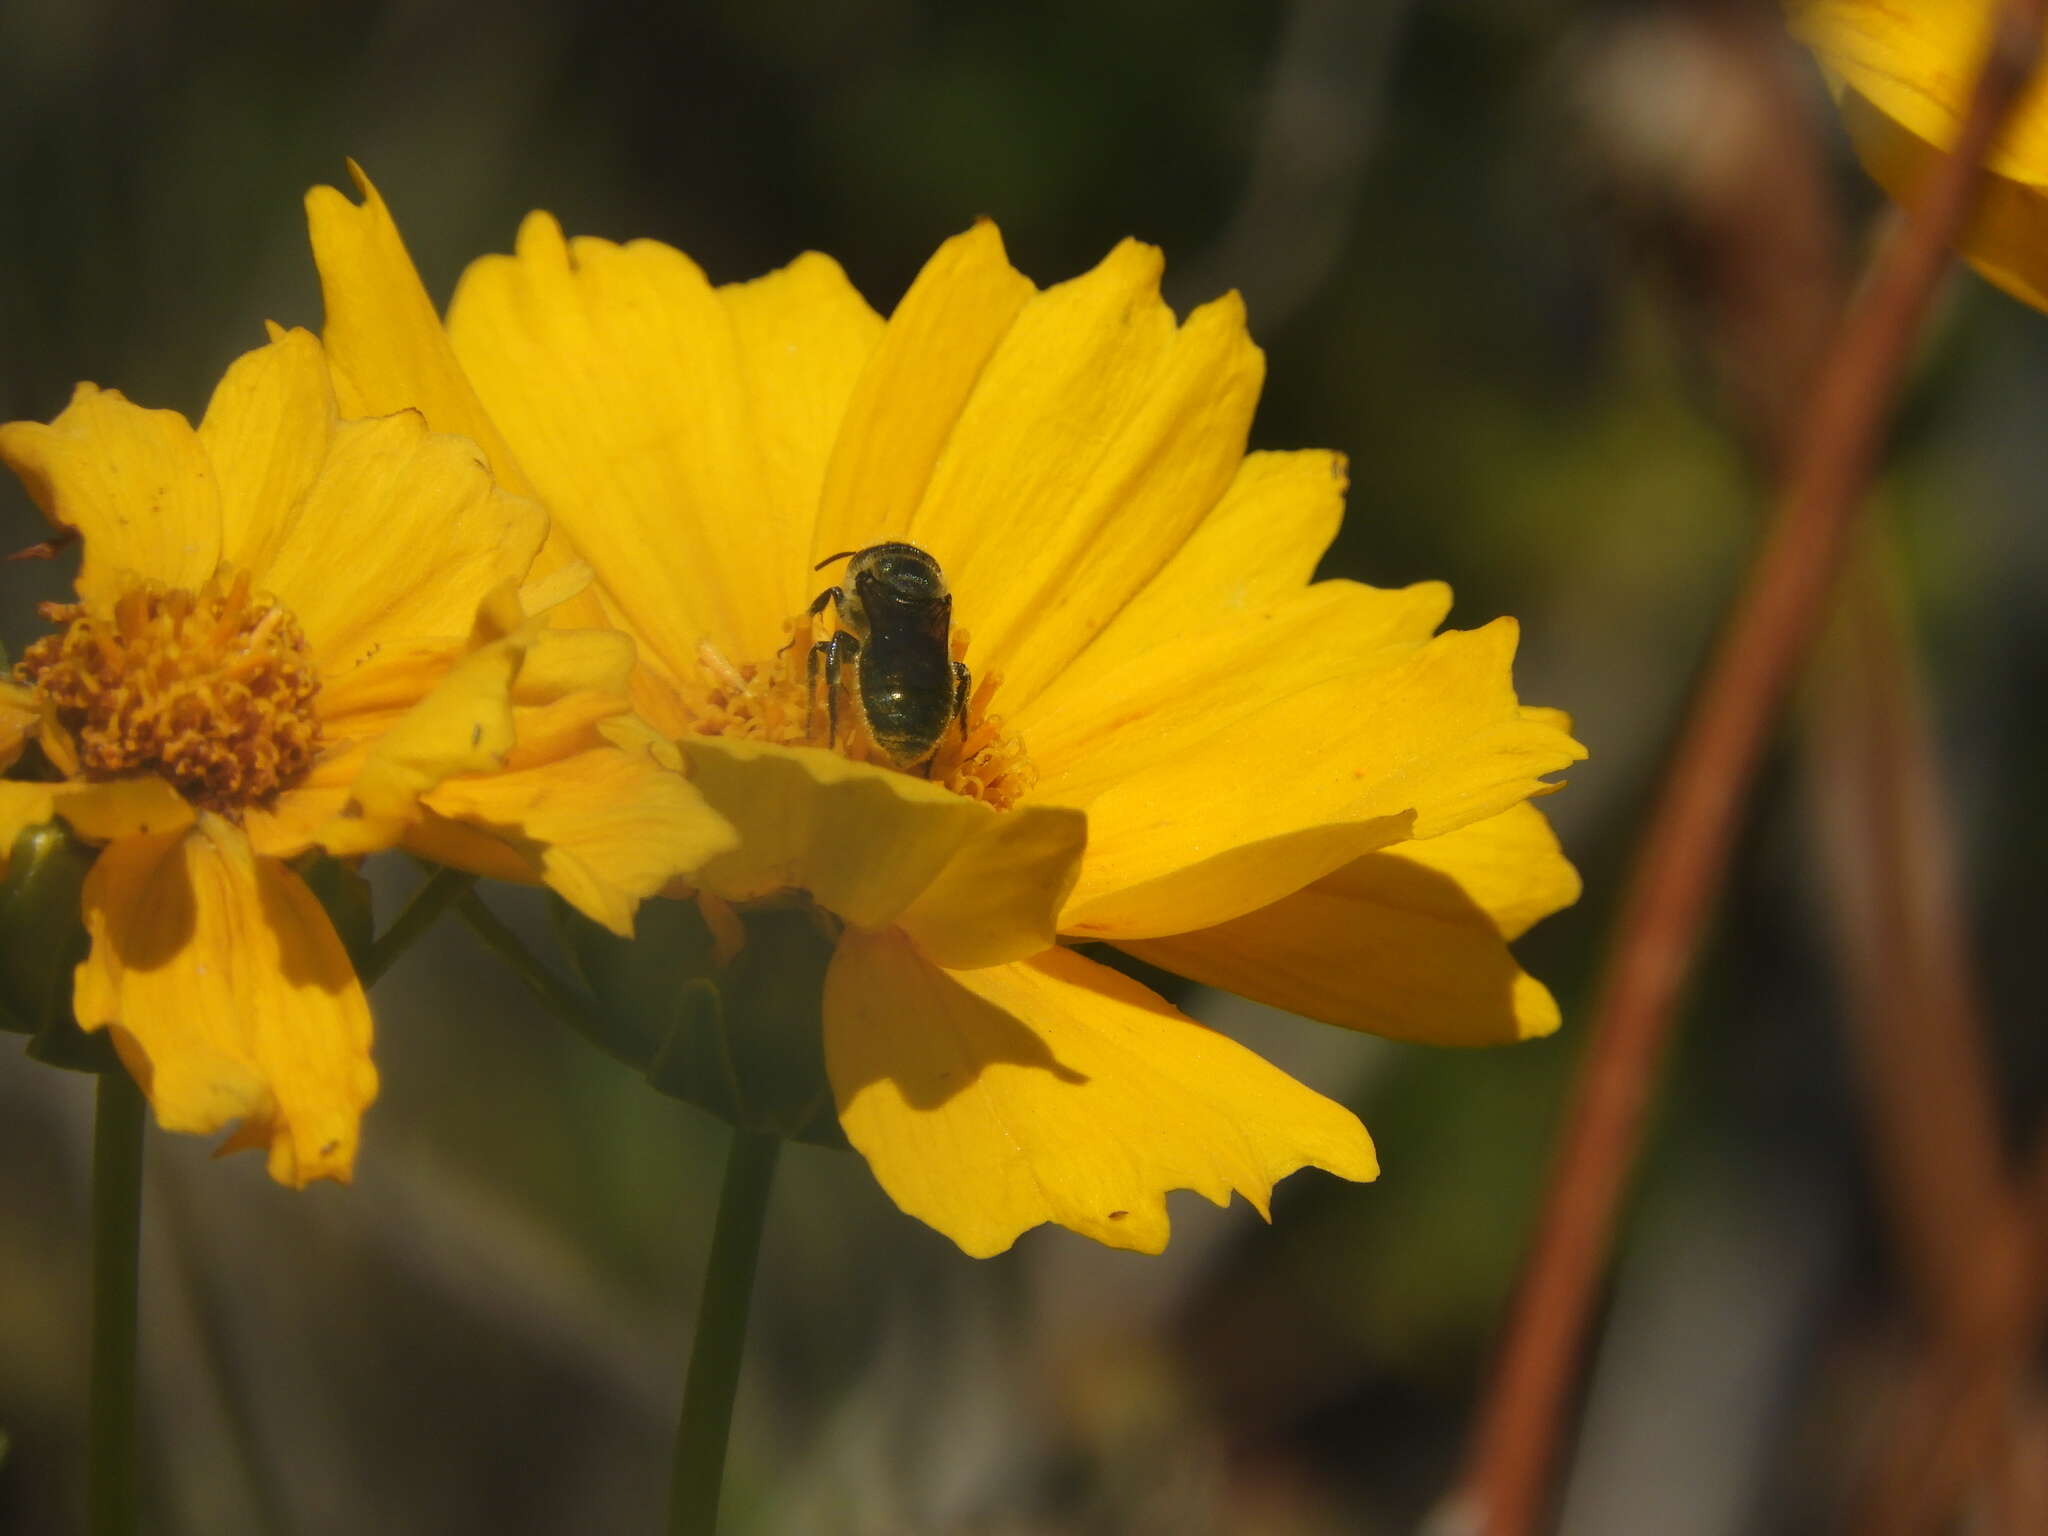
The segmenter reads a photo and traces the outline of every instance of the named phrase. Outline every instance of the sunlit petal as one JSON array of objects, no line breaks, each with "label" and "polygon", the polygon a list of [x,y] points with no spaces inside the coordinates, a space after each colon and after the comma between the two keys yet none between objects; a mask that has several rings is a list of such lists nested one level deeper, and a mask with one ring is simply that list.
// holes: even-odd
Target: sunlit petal
[{"label": "sunlit petal", "polygon": [[808,566],[834,552],[908,536],[913,515],[924,496],[940,454],[990,356],[1035,290],[1030,281],[1010,266],[996,225],[985,220],[944,243],[925,265],[893,313],[849,401],[824,487]]},{"label": "sunlit petal", "polygon": [[1539,811],[1525,804],[1436,838],[1398,844],[1360,859],[1289,897],[1216,927],[1124,944],[1134,955],[1190,978],[1317,1019],[1398,1038],[1442,1045],[1491,1045],[1549,1034],[1560,1020],[1549,990],[1521,969],[1506,946],[1532,923],[1576,900],[1580,883]]},{"label": "sunlit petal", "polygon": [[1222,496],[1238,468],[1263,372],[1263,358],[1246,333],[1242,303],[1233,295],[1196,310],[1180,328],[1158,294],[1159,251],[1127,240],[1087,275],[1042,292],[1025,305],[983,369],[910,524],[909,538],[935,554],[948,574],[960,618],[974,636],[970,663],[1003,673],[1007,708],[1022,708],[1157,574]]},{"label": "sunlit petal", "polygon": [[463,636],[487,592],[524,577],[544,536],[546,518],[538,504],[498,491],[476,447],[468,441],[431,432],[419,414],[408,413],[341,425],[298,518],[271,558],[263,583],[296,614],[326,675],[339,676],[375,657],[384,645]]},{"label": "sunlit petal", "polygon": [[434,431],[466,437],[483,449],[497,484],[516,494],[531,495],[531,486],[465,376],[382,197],[360,168],[351,161],[347,169],[363,201],[355,204],[334,187],[316,186],[305,197],[310,235],[326,309],[323,340],[332,362],[342,413],[351,417],[381,417],[412,409],[422,414]]},{"label": "sunlit petal", "polygon": [[93,947],[78,971],[74,1007],[83,1028],[107,1028],[166,1129],[205,1133],[243,1122],[230,1146],[266,1145],[272,1177],[295,1187],[320,1178],[347,1180],[352,1170],[362,1112],[375,1096],[378,1080],[369,1058],[371,1030],[368,1008],[341,944],[318,901],[288,868],[254,855],[238,828],[208,815],[189,832],[124,838],[102,851],[87,877],[82,906]]},{"label": "sunlit petal", "polygon": [[424,796],[424,805],[439,817],[493,831],[532,860],[532,873],[585,915],[622,936],[631,936],[633,914],[640,901],[679,879],[693,876],[713,857],[732,848],[736,841],[730,825],[709,809],[690,781],[644,756],[604,746],[529,770],[447,780]]},{"label": "sunlit petal", "polygon": [[1238,620],[1301,595],[1341,519],[1346,479],[1342,456],[1322,451],[1252,453],[1243,460],[1227,491],[1155,577],[1128,600],[1069,666],[1047,684],[1025,714],[1050,714],[1060,699],[1096,686],[1147,652],[1184,643],[1190,633]]},{"label": "sunlit petal", "polygon": [[[856,927],[873,928],[909,918],[940,950],[978,965],[1043,948],[1073,874],[1082,831],[1078,818],[1061,810],[1000,812],[920,779],[810,748],[786,748],[722,738],[693,737],[682,742],[694,781],[711,807],[730,821],[739,834],[739,847],[704,866],[702,886],[728,900],[755,898],[787,890],[808,891],[819,904]],[[944,909],[947,892],[978,914],[982,923],[969,932]]]},{"label": "sunlit petal", "polygon": [[1026,962],[953,973],[932,965],[899,933],[844,937],[826,979],[826,1057],[845,1132],[897,1204],[979,1257],[1001,1252],[1032,1226],[1051,1221],[1113,1246],[1158,1253],[1168,1241],[1167,1191],[1191,1188],[1221,1206],[1237,1191],[1264,1215],[1274,1183],[1299,1167],[1318,1166],[1350,1179],[1372,1179],[1378,1171],[1370,1139],[1353,1114],[1292,1080],[1228,1038],[1198,1026],[1129,978],[1058,948]]},{"label": "sunlit petal", "polygon": [[777,485],[749,392],[751,355],[727,303],[688,257],[656,242],[567,241],[552,217],[535,213],[521,227],[514,256],[481,258],[465,272],[447,317],[450,338],[493,417],[513,440],[541,498],[594,570],[618,619],[641,643],[650,661],[678,674],[693,665],[697,642],[708,635],[746,655],[765,655],[777,645],[802,574],[791,566],[790,509],[773,503]]},{"label": "sunlit petal", "polygon": [[338,417],[328,367],[318,339],[307,331],[273,328],[271,344],[248,353],[232,363],[215,389],[197,432],[218,481],[221,509],[221,558],[233,567],[253,574],[259,586],[267,586],[271,556],[298,520],[302,503],[324,462]]},{"label": "sunlit petal", "polygon": [[196,588],[212,575],[221,552],[221,501],[206,451],[189,423],[178,412],[137,407],[117,392],[81,382],[66,409],[52,423],[12,422],[0,427],[0,458],[19,476],[30,495],[51,521],[83,535],[84,552],[76,587],[86,602],[104,609],[144,578],[166,586]]},{"label": "sunlit petal", "polygon": [[[1208,927],[1278,900],[1367,852],[1407,838],[1429,838],[1503,811],[1548,787],[1542,778],[1585,755],[1572,739],[1544,720],[1523,717],[1508,674],[1518,631],[1505,619],[1480,630],[1448,632],[1381,667],[1300,688],[1289,686],[1285,661],[1259,679],[1267,701],[1171,758],[1147,764],[1086,802],[1091,837],[1084,870],[1062,921],[1062,932],[1093,937],[1144,938]],[[1146,735],[1142,717],[1127,728]]]}]

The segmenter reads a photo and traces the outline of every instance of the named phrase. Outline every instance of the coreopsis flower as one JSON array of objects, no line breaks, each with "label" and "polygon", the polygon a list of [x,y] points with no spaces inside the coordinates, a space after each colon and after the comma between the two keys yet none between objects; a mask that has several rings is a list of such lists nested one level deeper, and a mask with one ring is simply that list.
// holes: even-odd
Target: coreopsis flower
[{"label": "coreopsis flower", "polygon": [[367,1001],[329,916],[287,860],[315,849],[351,855],[402,843],[467,869],[550,884],[596,920],[626,932],[636,902],[731,841],[723,826],[626,713],[630,644],[621,634],[557,632],[523,610],[518,589],[546,533],[541,507],[497,488],[473,444],[431,431],[418,413],[345,420],[318,339],[295,330],[238,359],[224,375],[199,426],[84,383],[55,422],[0,426],[0,453],[52,522],[82,541],[76,603],[44,605],[54,631],[27,648],[0,700],[0,752],[15,760],[32,736],[35,774],[0,782],[0,847],[54,815],[99,849],[82,890],[90,951],[75,975],[74,1017],[89,1032],[105,1028],[166,1129],[210,1133],[239,1121],[227,1147],[266,1147],[271,1175],[290,1185],[351,1174],[362,1112],[377,1091]]},{"label": "coreopsis flower", "polygon": [[[1164,1247],[1170,1189],[1266,1207],[1275,1181],[1305,1164],[1369,1180],[1376,1153],[1356,1117],[1075,946],[1092,941],[1301,1014],[1408,1039],[1474,1044],[1536,1036],[1557,1026],[1555,1003],[1509,956],[1506,940],[1576,897],[1577,881],[1531,798],[1582,752],[1555,714],[1520,707],[1510,682],[1514,622],[1436,634],[1450,598],[1440,583],[1393,590],[1309,578],[1340,517],[1346,471],[1336,454],[1245,452],[1263,366],[1234,295],[1177,321],[1159,297],[1160,253],[1128,240],[1086,276],[1041,291],[1012,268],[988,223],[945,243],[885,321],[822,254],[750,282],[716,287],[676,249],[568,239],[545,213],[525,221],[513,256],[478,260],[440,323],[377,193],[358,175],[363,203],[317,188],[308,203],[338,371],[363,411],[416,402],[434,425],[483,442],[500,477],[548,505],[563,557],[589,561],[604,614],[638,642],[637,708],[682,747],[704,796],[739,828],[740,845],[702,870],[703,887],[732,903],[809,898],[837,939],[823,983],[823,1051],[843,1131],[896,1202],[979,1256],[1044,1221],[1144,1252]],[[946,722],[935,754],[906,763],[873,722],[893,709],[849,661],[830,690],[832,612],[860,601],[813,568],[848,550],[871,575],[908,547],[928,619],[909,702]],[[961,715],[938,677],[955,660],[968,678]]]},{"label": "coreopsis flower", "polygon": [[[1845,126],[1864,166],[1894,200],[1910,206],[1921,183],[1955,141],[1991,37],[1997,0],[1787,0],[1792,32],[1813,49],[1835,88]],[[1964,255],[1989,281],[2036,308],[2048,309],[2048,77],[2036,77],[1991,149],[1976,210],[1960,245]]]}]

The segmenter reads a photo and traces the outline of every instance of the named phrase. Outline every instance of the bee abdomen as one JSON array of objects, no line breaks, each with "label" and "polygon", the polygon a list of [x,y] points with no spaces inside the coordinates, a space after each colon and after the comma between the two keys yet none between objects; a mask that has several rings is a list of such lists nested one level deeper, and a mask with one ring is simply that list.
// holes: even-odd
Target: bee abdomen
[{"label": "bee abdomen", "polygon": [[861,694],[869,732],[878,747],[899,767],[914,764],[930,754],[942,738],[951,719],[951,696],[943,687],[919,686],[906,680],[864,679]]}]

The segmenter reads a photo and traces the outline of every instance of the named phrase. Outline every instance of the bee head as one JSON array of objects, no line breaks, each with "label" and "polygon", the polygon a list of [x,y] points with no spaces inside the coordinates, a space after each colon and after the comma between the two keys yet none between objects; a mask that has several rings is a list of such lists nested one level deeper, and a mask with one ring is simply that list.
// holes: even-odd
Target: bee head
[{"label": "bee head", "polygon": [[901,542],[890,542],[872,546],[855,553],[848,569],[849,579],[858,582],[864,576],[901,601],[912,604],[932,602],[947,596],[947,587],[938,562],[929,554],[916,546]]}]

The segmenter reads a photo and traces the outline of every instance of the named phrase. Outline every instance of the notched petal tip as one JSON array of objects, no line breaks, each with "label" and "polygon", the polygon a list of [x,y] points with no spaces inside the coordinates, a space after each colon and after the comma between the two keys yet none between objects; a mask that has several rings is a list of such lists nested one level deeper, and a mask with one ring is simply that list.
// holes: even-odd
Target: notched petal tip
[{"label": "notched petal tip", "polygon": [[50,423],[15,422],[0,426],[0,454],[53,526],[75,530],[85,542],[76,588],[88,603],[108,606],[139,578],[194,589],[212,574],[220,556],[221,518],[219,497],[208,455],[190,423],[177,411],[136,406],[117,391],[80,382],[65,410]]},{"label": "notched petal tip", "polygon": [[1264,1216],[1276,1181],[1306,1165],[1352,1180],[1370,1180],[1379,1171],[1369,1136],[1351,1112],[1305,1088],[1229,1039],[1192,1022],[1132,980],[1057,948],[1021,963],[955,974],[932,965],[900,934],[849,934],[843,937],[825,984],[826,1060],[845,1131],[899,1207],[948,1235],[971,1257],[1001,1253],[1032,1226],[1051,1221],[1113,1247],[1158,1253],[1169,1239],[1166,1193],[1190,1188],[1220,1206],[1239,1192]]}]

